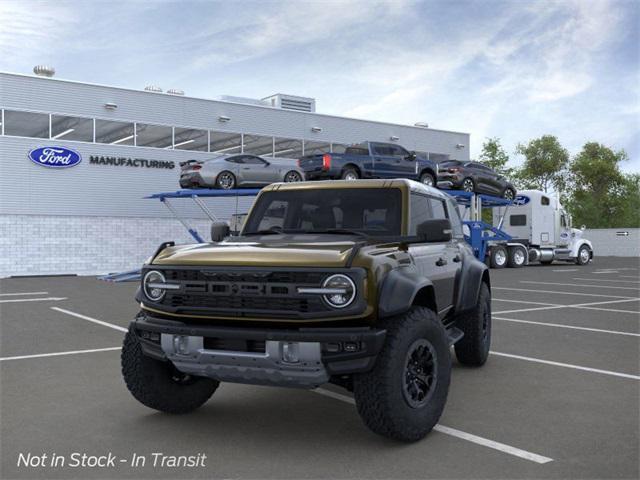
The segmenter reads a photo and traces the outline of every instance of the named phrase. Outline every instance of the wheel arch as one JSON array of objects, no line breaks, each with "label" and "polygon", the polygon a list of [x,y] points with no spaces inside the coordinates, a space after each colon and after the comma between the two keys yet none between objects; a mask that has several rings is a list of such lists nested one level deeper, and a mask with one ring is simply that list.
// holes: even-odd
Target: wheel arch
[{"label": "wheel arch", "polygon": [[362,171],[360,167],[356,164],[351,162],[346,164],[342,167],[341,172],[343,172],[348,169],[350,168],[355,170],[358,174],[361,179],[362,177]]},{"label": "wheel arch", "polygon": [[419,173],[419,177],[421,177],[424,173],[428,173],[433,176],[434,182],[437,182],[437,175],[432,167],[428,166],[426,166],[422,168]]},{"label": "wheel arch", "polygon": [[491,292],[491,282],[489,269],[485,263],[481,262],[474,257],[466,257],[462,264],[460,276],[457,283],[458,295],[456,299],[455,313],[459,313],[473,309],[477,303],[478,297],[482,283],[485,283]]},{"label": "wheel arch", "polygon": [[433,284],[429,279],[412,270],[405,268],[398,268],[388,273],[381,286],[378,301],[379,318],[383,318],[403,313],[410,309],[414,305],[424,306],[432,310],[437,314],[437,306]]}]

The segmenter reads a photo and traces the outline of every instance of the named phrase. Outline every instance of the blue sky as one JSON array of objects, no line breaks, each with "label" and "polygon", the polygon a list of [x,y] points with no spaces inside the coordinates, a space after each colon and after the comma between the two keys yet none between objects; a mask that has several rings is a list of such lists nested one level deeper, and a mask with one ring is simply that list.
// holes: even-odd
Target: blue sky
[{"label": "blue sky", "polygon": [[485,138],[499,136],[516,163],[522,160],[513,155],[516,144],[547,133],[555,135],[573,155],[587,141],[595,140],[630,154],[623,169],[640,173],[640,2],[634,0],[518,1],[423,1],[383,0],[306,2],[248,1],[56,1],[0,0],[0,70],[29,74],[34,64],[54,64],[59,78],[136,88],[150,84],[186,90],[187,95],[210,98],[223,94],[261,98],[278,91],[317,98],[317,112],[408,124],[426,120],[431,127],[472,133],[471,155],[477,155]]}]

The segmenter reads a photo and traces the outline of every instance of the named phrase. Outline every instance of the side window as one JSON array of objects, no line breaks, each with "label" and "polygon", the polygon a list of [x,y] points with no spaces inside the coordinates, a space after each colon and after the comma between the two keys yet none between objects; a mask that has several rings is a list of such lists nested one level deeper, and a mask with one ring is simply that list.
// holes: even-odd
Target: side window
[{"label": "side window", "polygon": [[546,205],[550,205],[550,199],[548,197],[544,196],[542,196],[541,199],[541,205],[546,206]]},{"label": "side window", "polygon": [[431,198],[430,200],[433,214],[432,218],[437,219],[448,219],[445,208],[444,201],[439,199]]},{"label": "side window", "polygon": [[462,223],[457,205],[453,201],[449,200],[447,202],[447,206],[449,213],[449,217],[451,224],[453,237],[458,238],[463,238],[463,228]]},{"label": "side window", "polygon": [[228,157],[226,160],[227,162],[232,163],[241,164],[239,163],[244,163],[243,161],[243,157],[241,156],[235,156],[233,157]]},{"label": "side window", "polygon": [[567,223],[566,218],[564,214],[562,214],[560,219],[561,221],[561,226],[566,228],[567,227]]},{"label": "side window", "polygon": [[526,224],[526,215],[522,214],[517,214],[519,215],[511,215],[510,218],[510,226],[525,226]]},{"label": "side window", "polygon": [[432,215],[431,204],[427,196],[416,194],[411,194],[410,203],[410,216],[409,235],[415,235],[417,232],[417,225],[433,217]]},{"label": "side window", "polygon": [[242,156],[243,162],[241,163],[248,164],[259,165],[263,165],[265,162],[261,158],[253,156],[244,156],[243,158]]},{"label": "side window", "polygon": [[400,146],[390,146],[389,148],[391,151],[391,155],[398,157],[403,158],[407,157],[410,153],[402,147]]}]

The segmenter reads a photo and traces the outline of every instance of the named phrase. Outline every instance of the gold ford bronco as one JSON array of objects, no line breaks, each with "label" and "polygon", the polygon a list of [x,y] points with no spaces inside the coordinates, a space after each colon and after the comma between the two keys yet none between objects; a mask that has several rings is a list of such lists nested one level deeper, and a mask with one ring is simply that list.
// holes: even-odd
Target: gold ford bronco
[{"label": "gold ford bronco", "polygon": [[186,413],[203,405],[223,382],[311,388],[330,382],[353,392],[359,414],[371,431],[404,441],[420,440],[435,426],[444,408],[450,382],[451,362],[450,346],[454,346],[458,362],[476,367],[485,363],[489,352],[491,329],[490,277],[486,265],[476,259],[464,239],[462,225],[454,199],[434,188],[409,180],[353,180],[271,184],[259,193],[239,235],[231,236],[226,222],[212,225],[212,243],[189,245],[163,244],[142,268],[142,280],[136,296],[142,310],[131,323],[122,349],[122,371],[127,386],[135,398],[150,408],[171,413]]}]

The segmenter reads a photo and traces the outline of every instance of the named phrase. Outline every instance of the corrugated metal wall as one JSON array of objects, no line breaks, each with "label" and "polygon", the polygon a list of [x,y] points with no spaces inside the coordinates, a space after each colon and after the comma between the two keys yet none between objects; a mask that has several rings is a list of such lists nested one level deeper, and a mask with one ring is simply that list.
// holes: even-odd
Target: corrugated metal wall
[{"label": "corrugated metal wall", "polygon": [[593,245],[595,258],[606,256],[631,257],[640,257],[640,229],[636,228],[619,228],[615,229],[589,229],[585,230],[584,237],[592,242]]}]

